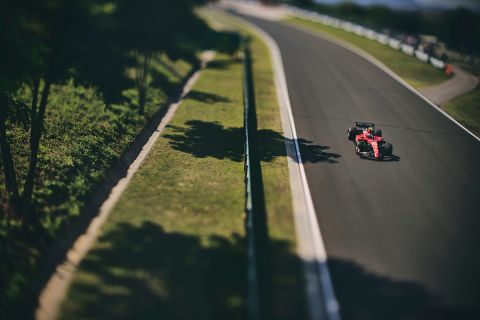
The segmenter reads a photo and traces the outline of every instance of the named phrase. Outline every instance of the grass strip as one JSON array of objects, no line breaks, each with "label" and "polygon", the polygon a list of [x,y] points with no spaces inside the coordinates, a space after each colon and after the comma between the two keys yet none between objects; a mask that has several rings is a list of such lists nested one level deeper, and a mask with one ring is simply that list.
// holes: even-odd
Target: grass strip
[{"label": "grass strip", "polygon": [[207,10],[202,13],[206,18],[224,27],[236,30],[249,37],[252,56],[252,63],[257,122],[257,145],[260,159],[265,203],[267,229],[269,240],[269,275],[260,275],[260,277],[269,277],[270,300],[264,308],[269,308],[266,315],[276,319],[301,319],[305,317],[304,311],[305,301],[304,301],[301,266],[296,251],[296,237],[294,227],[292,202],[290,188],[288,166],[279,108],[277,100],[271,59],[268,47],[257,35],[249,31],[248,27],[236,19],[221,12],[213,10]]},{"label": "grass strip", "polygon": [[442,109],[459,122],[478,136],[480,136],[480,86],[475,87],[477,88],[470,92],[455,98],[449,101],[442,105]]},{"label": "grass strip", "polygon": [[246,268],[243,217],[243,118],[241,62],[226,56],[218,56],[203,73],[194,88],[184,101],[115,207],[96,244],[80,266],[62,308],[62,319],[95,318],[99,319],[148,318],[183,319],[245,319]]},{"label": "grass strip", "polygon": [[429,64],[419,61],[415,57],[409,56],[399,51],[377,42],[340,29],[295,17],[293,17],[285,20],[285,23],[306,28],[310,30],[330,35],[336,37],[364,50],[376,58],[397,74],[409,84],[418,89],[435,85],[447,80],[447,76],[440,70],[435,68]]}]

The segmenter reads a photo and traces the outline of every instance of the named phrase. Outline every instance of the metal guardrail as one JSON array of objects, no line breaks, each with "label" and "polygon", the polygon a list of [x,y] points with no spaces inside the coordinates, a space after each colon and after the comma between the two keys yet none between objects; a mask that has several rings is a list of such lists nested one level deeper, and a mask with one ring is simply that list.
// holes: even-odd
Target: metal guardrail
[{"label": "metal guardrail", "polygon": [[245,202],[247,245],[248,271],[247,275],[248,281],[247,306],[250,320],[256,320],[260,319],[259,291],[257,267],[257,256],[255,240],[254,218],[252,184],[252,166],[251,153],[252,137],[252,118],[255,117],[251,106],[253,99],[253,87],[251,71],[251,57],[250,48],[246,39],[243,39],[243,86],[244,108],[244,130],[245,134],[244,155],[244,160]]}]

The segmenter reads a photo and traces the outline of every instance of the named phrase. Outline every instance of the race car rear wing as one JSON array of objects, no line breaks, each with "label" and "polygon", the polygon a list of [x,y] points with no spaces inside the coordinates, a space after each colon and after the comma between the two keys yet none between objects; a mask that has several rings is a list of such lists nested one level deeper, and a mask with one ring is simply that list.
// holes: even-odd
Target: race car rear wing
[{"label": "race car rear wing", "polygon": [[360,122],[355,122],[356,127],[363,128],[375,127],[375,124],[374,123]]}]

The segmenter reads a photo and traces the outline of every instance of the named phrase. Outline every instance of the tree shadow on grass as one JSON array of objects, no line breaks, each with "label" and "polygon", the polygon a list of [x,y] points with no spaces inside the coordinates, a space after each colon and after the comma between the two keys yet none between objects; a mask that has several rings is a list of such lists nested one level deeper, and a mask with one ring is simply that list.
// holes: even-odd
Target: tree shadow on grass
[{"label": "tree shadow on grass", "polygon": [[163,136],[170,140],[171,146],[176,150],[191,154],[196,157],[201,158],[212,157],[218,159],[227,159],[238,162],[243,161],[243,128],[225,128],[217,122],[207,122],[196,120],[192,120],[185,123],[186,127],[167,126],[175,133]]},{"label": "tree shadow on grass", "polygon": [[[191,235],[165,231],[160,225],[150,222],[145,222],[139,226],[123,223],[117,225],[98,240],[98,244],[81,264],[79,279],[83,279],[72,284],[67,301],[63,308],[63,318],[102,319],[246,319],[247,267],[246,243],[243,237],[234,234],[230,239],[212,235],[208,240]],[[285,264],[299,264],[296,256],[289,254],[289,246],[283,242],[275,242],[275,249],[288,256]],[[301,287],[297,290],[292,290],[293,285],[298,287],[298,281],[294,283],[283,281],[280,289],[301,295]],[[295,304],[297,297],[293,296],[289,303]]]},{"label": "tree shadow on grass", "polygon": [[240,59],[216,59],[213,61],[208,63],[208,69],[223,70],[227,69],[230,65],[234,64],[238,64],[242,62],[242,60]]},{"label": "tree shadow on grass", "polygon": [[[192,120],[185,123],[186,127],[168,126],[174,133],[165,135],[174,149],[187,153],[199,158],[210,157],[221,159],[227,159],[238,162],[243,161],[244,145],[244,128],[226,128],[217,122],[208,122],[197,120]],[[270,162],[279,157],[285,156],[285,137],[279,133],[271,130],[262,129],[256,132],[256,138],[260,160]],[[340,155],[335,153],[327,152],[329,147],[314,144],[310,141],[303,139],[298,139],[303,162],[316,163],[336,163]],[[296,156],[293,160],[297,161]]]},{"label": "tree shadow on grass", "polygon": [[195,100],[206,103],[226,102],[230,102],[232,101],[228,98],[212,93],[201,91],[196,90],[192,90],[187,94],[186,98],[192,99]]},{"label": "tree shadow on grass", "polygon": [[245,265],[244,240],[239,236],[233,236],[231,240],[219,237],[210,237],[208,246],[203,245],[199,237],[167,232],[159,225],[150,222],[146,222],[139,226],[123,223],[118,225],[99,239],[99,244],[82,263],[80,270],[85,275],[95,275],[99,281],[91,282],[87,281],[74,283],[70,292],[70,302],[65,305],[64,318],[113,319],[245,319]]},{"label": "tree shadow on grass", "polygon": [[152,69],[150,73],[151,77],[152,77],[150,85],[151,87],[155,87],[162,88],[164,92],[168,94],[172,94],[175,90],[178,90],[178,85],[179,83],[175,81],[172,81],[166,74],[155,69]]},{"label": "tree shadow on grass", "polygon": [[[247,264],[245,239],[237,234],[228,239],[218,236],[212,236],[208,239],[186,234],[165,231],[161,225],[149,222],[139,225],[124,223],[118,224],[101,236],[96,246],[82,262],[77,280],[73,283],[63,309],[62,318],[107,319],[247,319]],[[420,284],[397,281],[368,272],[355,262],[341,259],[333,259],[328,262],[343,319],[348,320],[423,320],[472,319],[464,311],[443,305],[438,297],[431,294]],[[272,319],[303,319],[305,306],[301,304],[304,287],[302,279],[293,275],[296,269],[287,266],[297,266],[301,261],[291,250],[289,244],[270,238],[270,251],[282,256],[284,271],[280,274],[259,274],[259,278],[272,277],[271,292],[284,294],[283,300],[273,300]]]}]

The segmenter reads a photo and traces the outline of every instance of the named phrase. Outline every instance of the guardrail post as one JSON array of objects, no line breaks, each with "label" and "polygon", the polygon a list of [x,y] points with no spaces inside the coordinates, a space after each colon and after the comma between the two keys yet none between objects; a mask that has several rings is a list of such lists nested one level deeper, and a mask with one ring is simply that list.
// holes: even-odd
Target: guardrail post
[{"label": "guardrail post", "polygon": [[270,299],[271,294],[270,290],[269,253],[269,245],[265,207],[262,173],[260,159],[260,153],[257,144],[257,127],[256,110],[250,48],[248,44],[247,39],[243,39],[244,62],[243,67],[244,120],[245,140],[245,201],[248,266],[248,311],[250,320],[270,319]]},{"label": "guardrail post", "polygon": [[257,257],[254,224],[252,185],[251,147],[252,133],[252,107],[251,105],[253,96],[252,93],[251,64],[250,49],[245,38],[243,40],[243,87],[244,109],[244,132],[245,136],[244,153],[245,191],[246,232],[247,236],[248,281],[247,304],[249,320],[260,320],[259,288],[258,284]]},{"label": "guardrail post", "polygon": [[260,319],[258,286],[257,269],[255,241],[255,235],[253,221],[252,181],[251,176],[251,158],[250,144],[251,136],[250,132],[251,112],[250,104],[251,100],[250,90],[250,52],[245,38],[243,42],[243,85],[244,111],[244,128],[245,140],[244,147],[245,197],[246,226],[247,244],[248,274],[247,272],[248,281],[247,304],[249,319],[254,320]]}]

